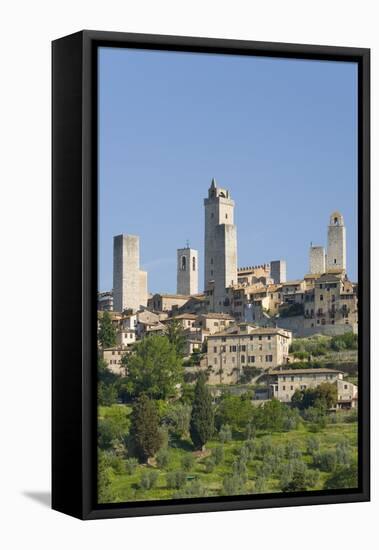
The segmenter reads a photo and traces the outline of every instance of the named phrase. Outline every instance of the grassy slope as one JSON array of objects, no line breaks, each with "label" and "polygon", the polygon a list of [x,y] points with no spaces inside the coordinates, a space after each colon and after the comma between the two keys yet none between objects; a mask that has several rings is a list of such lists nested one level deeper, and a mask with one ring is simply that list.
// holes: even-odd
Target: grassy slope
[{"label": "grassy slope", "polygon": [[[169,447],[170,462],[167,470],[155,469],[160,473],[156,486],[152,489],[146,491],[138,487],[142,472],[151,467],[140,464],[132,475],[124,474],[114,474],[112,481],[112,491],[115,497],[114,501],[160,500],[173,498],[177,490],[166,488],[166,471],[182,470],[181,459],[189,452],[190,442],[184,441],[178,443],[178,447]],[[300,448],[303,454],[301,459],[311,467],[311,458],[306,452],[307,439],[312,435],[318,438],[320,442],[321,450],[331,449],[335,447],[337,443],[346,439],[356,451],[357,447],[357,423],[339,423],[328,425],[318,433],[314,434],[309,431],[306,424],[301,424],[299,429],[289,432],[258,433],[257,439],[270,435],[274,445],[284,445],[290,441],[295,442]],[[206,488],[206,496],[216,496],[221,493],[223,476],[231,473],[233,464],[244,441],[232,441],[224,445],[225,457],[223,463],[215,467],[211,473],[205,473],[205,464],[206,458],[197,459],[193,468],[187,475],[191,478],[195,475]],[[252,492],[254,485],[253,481],[257,466],[262,465],[262,460],[253,460],[248,465],[248,471],[249,479],[246,485],[246,492]],[[274,475],[268,479],[268,488],[266,492],[279,492],[278,480]],[[329,474],[321,471],[319,482],[315,489],[322,489],[325,480]],[[118,413],[107,410],[104,406],[99,412],[102,417]],[[220,445],[220,441],[212,440],[206,445],[209,450]],[[126,415],[130,412],[129,407],[124,407]]]}]

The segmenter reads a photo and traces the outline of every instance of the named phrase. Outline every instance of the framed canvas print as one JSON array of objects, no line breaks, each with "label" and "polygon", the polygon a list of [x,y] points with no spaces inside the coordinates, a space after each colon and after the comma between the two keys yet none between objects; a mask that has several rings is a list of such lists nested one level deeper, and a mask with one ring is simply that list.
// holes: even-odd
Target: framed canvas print
[{"label": "framed canvas print", "polygon": [[53,41],[53,508],[82,519],[364,501],[369,500],[370,461],[369,456],[369,307],[369,49],[85,31]]}]

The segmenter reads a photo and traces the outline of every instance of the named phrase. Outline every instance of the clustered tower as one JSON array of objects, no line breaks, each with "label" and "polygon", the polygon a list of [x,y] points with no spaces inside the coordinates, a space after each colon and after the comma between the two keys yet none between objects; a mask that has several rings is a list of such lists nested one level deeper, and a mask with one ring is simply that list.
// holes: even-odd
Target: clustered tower
[{"label": "clustered tower", "polygon": [[327,240],[327,250],[326,254],[323,246],[315,246],[311,244],[309,254],[309,266],[311,274],[322,274],[326,272],[330,272],[335,270],[340,271],[346,271],[346,229],[343,217],[339,212],[333,212],[330,217]]},{"label": "clustered tower", "polygon": [[205,273],[204,284],[204,290],[213,292],[213,298],[212,302],[214,311],[222,311],[226,297],[226,288],[237,283],[237,231],[234,222],[234,202],[230,197],[229,191],[226,189],[218,188],[215,179],[212,179],[211,185],[208,191],[208,197],[204,199],[205,215],[204,269]]},{"label": "clustered tower", "polygon": [[333,212],[330,217],[330,220],[328,228],[328,237],[327,260],[327,269],[330,270],[337,269],[346,270],[346,230],[343,217],[339,212]]}]

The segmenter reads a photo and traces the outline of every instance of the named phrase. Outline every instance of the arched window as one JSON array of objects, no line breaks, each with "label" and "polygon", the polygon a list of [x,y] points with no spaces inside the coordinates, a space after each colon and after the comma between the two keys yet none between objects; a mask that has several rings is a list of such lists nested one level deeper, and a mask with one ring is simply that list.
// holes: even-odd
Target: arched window
[{"label": "arched window", "polygon": [[196,269],[196,259],[194,256],[192,259],[192,268],[194,272]]},{"label": "arched window", "polygon": [[181,270],[184,271],[186,270],[186,257],[184,256],[182,256],[181,261]]}]

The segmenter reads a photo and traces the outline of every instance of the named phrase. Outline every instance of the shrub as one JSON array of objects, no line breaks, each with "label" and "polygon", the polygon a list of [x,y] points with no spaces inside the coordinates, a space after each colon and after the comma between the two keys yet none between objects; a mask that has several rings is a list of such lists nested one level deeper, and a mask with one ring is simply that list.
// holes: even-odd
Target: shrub
[{"label": "shrub", "polygon": [[224,455],[225,455],[223,446],[217,446],[219,447],[215,447],[212,451],[212,457],[214,460],[215,464],[219,465],[220,464],[224,461]]},{"label": "shrub", "polygon": [[186,480],[186,476],[185,472],[181,471],[175,471],[171,472],[166,473],[166,483],[168,488],[171,489],[180,489],[184,484]]},{"label": "shrub", "polygon": [[318,473],[308,469],[304,462],[297,460],[293,460],[287,464],[282,473],[280,480],[280,487],[283,492],[305,491],[315,486],[319,478]]},{"label": "shrub", "polygon": [[336,459],[337,465],[338,467],[343,466],[349,466],[352,462],[352,453],[351,448],[347,441],[343,441],[339,443],[338,443],[336,447]]},{"label": "shrub", "polygon": [[324,489],[329,489],[350,488],[356,488],[358,485],[358,472],[357,465],[358,464],[354,463],[349,466],[345,466],[339,467],[328,477],[324,485]]},{"label": "shrub", "polygon": [[157,465],[160,469],[164,469],[168,467],[170,460],[170,456],[168,450],[164,448],[165,449],[162,449],[157,453],[156,458]]},{"label": "shrub", "polygon": [[267,481],[265,477],[264,476],[260,476],[255,480],[254,489],[254,493],[263,493],[267,492]]},{"label": "shrub", "polygon": [[197,478],[191,482],[187,484],[178,492],[174,494],[174,498],[189,498],[204,497],[206,494],[206,489],[202,483]]},{"label": "shrub", "polygon": [[222,443],[226,443],[231,441],[232,439],[232,432],[230,427],[227,423],[226,425],[222,425],[219,432],[219,438],[221,442]]},{"label": "shrub", "polygon": [[208,473],[212,473],[215,467],[215,460],[212,458],[208,458],[205,463],[205,472]]},{"label": "shrub", "polygon": [[312,436],[308,438],[307,443],[307,453],[311,455],[312,455],[320,450],[320,443],[318,438],[314,436]]},{"label": "shrub", "polygon": [[232,496],[233,495],[237,495],[243,492],[244,486],[246,481],[237,475],[233,474],[224,477],[223,482],[223,494]]},{"label": "shrub", "polygon": [[133,475],[135,471],[138,464],[138,460],[135,458],[127,458],[129,459],[125,460],[125,469],[128,475]]},{"label": "shrub", "polygon": [[190,453],[188,453],[182,457],[181,462],[182,469],[187,472],[191,470],[194,466],[195,462],[193,455]]},{"label": "shrub", "polygon": [[158,479],[159,475],[157,471],[152,470],[150,471],[145,471],[142,473],[139,485],[141,489],[147,490],[151,489],[155,486]]},{"label": "shrub", "polygon": [[292,460],[300,458],[301,454],[301,451],[296,443],[295,443],[291,441],[286,444],[285,451],[285,455],[288,460]]},{"label": "shrub", "polygon": [[337,465],[337,456],[335,451],[328,450],[328,451],[313,453],[313,462],[314,466],[325,472],[333,472]]}]

